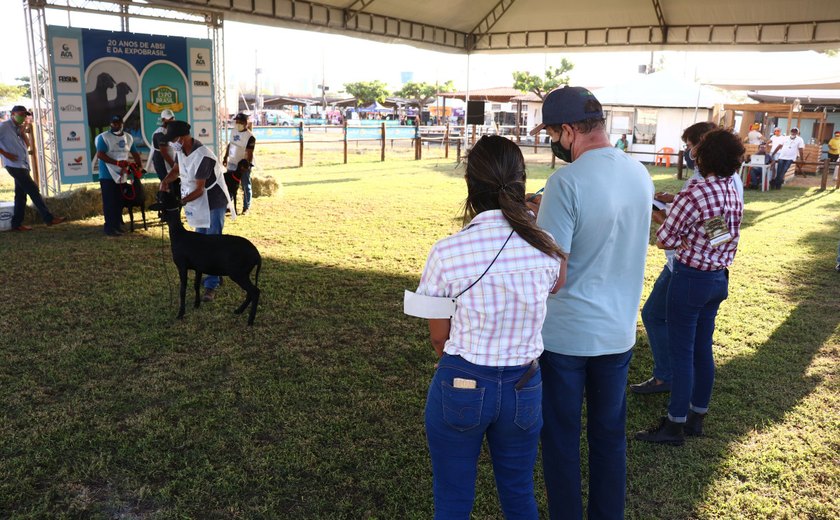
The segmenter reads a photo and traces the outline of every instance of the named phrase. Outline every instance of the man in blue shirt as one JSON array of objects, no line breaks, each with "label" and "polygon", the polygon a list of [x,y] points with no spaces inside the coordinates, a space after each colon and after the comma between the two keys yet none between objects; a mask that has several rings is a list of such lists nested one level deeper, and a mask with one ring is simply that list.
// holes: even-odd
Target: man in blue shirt
[{"label": "man in blue shirt", "polygon": [[550,137],[553,154],[569,164],[549,177],[538,209],[538,225],[552,234],[561,249],[569,252],[566,286],[548,298],[546,319],[542,330],[545,350],[540,359],[544,387],[542,445],[544,473],[551,519],[582,518],[580,441],[583,397],[587,403],[587,435],[589,442],[588,519],[623,519],[626,478],[626,409],[625,390],[631,353],[636,337],[636,327],[649,239],[653,185],[645,166],[610,144],[601,104],[588,90],[580,87],[567,87],[553,91],[543,100],[543,124],[534,129],[532,135],[545,128]]},{"label": "man in blue shirt", "polygon": [[54,225],[65,221],[65,217],[55,217],[51,214],[30,175],[30,170],[28,159],[27,117],[33,114],[24,107],[17,105],[12,108],[10,119],[0,123],[0,155],[3,165],[15,181],[15,190],[14,207],[11,228],[16,231],[28,231],[32,228],[23,224],[27,195],[31,199],[44,222],[48,225]]},{"label": "man in blue shirt", "polygon": [[116,115],[112,117],[109,130],[97,136],[95,143],[97,152],[96,156],[100,163],[99,168],[99,179],[103,203],[104,227],[104,233],[108,236],[118,236],[123,234],[122,225],[122,204],[120,184],[127,182],[126,169],[128,165],[128,158],[131,157],[138,168],[142,168],[140,155],[134,143],[131,135],[124,131],[123,121],[121,116]]}]

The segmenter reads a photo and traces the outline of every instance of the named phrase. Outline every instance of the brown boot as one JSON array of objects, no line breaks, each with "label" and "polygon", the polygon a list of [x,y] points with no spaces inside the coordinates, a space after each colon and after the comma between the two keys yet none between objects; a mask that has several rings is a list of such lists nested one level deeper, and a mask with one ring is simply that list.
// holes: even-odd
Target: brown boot
[{"label": "brown boot", "polygon": [[210,302],[214,301],[216,290],[207,288],[204,293],[202,297],[202,302]]}]

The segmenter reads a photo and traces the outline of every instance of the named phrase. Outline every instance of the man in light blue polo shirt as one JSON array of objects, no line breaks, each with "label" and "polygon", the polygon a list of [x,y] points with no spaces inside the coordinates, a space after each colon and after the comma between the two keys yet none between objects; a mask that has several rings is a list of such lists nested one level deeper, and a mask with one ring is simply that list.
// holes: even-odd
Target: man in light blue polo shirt
[{"label": "man in light blue polo shirt", "polygon": [[44,222],[48,225],[54,225],[65,221],[65,217],[55,217],[51,214],[31,177],[28,159],[27,117],[33,114],[24,107],[17,105],[12,108],[10,118],[0,124],[0,155],[3,165],[13,178],[15,186],[14,207],[11,225],[13,231],[30,231],[31,227],[23,224],[27,195],[31,199]]},{"label": "man in light blue polo shirt", "polygon": [[645,166],[610,144],[600,103],[588,90],[580,87],[567,87],[553,91],[543,100],[543,122],[532,134],[545,128],[552,141],[552,152],[568,164],[549,177],[538,211],[538,225],[552,234],[562,250],[569,252],[567,283],[557,294],[548,297],[546,318],[542,332],[545,349],[540,361],[544,385],[542,447],[544,470],[551,519],[582,518],[580,439],[583,396],[587,401],[587,432],[589,443],[588,519],[623,519],[626,477],[625,392],[629,363],[636,336],[636,326],[649,239],[653,185]]}]

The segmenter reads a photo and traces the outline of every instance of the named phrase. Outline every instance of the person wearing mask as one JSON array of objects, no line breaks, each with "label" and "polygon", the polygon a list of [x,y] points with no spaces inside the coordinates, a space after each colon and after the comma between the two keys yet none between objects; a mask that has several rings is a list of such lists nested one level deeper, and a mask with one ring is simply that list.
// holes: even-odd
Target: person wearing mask
[{"label": "person wearing mask", "polygon": [[[224,227],[225,211],[230,204],[230,200],[220,164],[212,151],[190,135],[191,126],[183,121],[176,120],[169,123],[164,137],[176,155],[176,164],[161,182],[160,189],[168,192],[172,183],[179,178],[181,182],[181,201],[184,206],[187,223],[199,233],[215,235],[221,235]],[[220,281],[219,276],[206,276],[202,282],[205,290],[201,301],[209,302],[214,300]]]},{"label": "person wearing mask", "polygon": [[705,134],[694,149],[702,180],[692,179],[688,187],[677,195],[667,217],[656,233],[657,247],[675,250],[673,269],[667,296],[667,330],[670,358],[673,376],[667,416],[650,429],[636,433],[635,440],[660,444],[683,445],[685,435],[698,436],[703,435],[703,422],[709,407],[715,372],[712,348],[715,319],[720,305],[728,296],[729,267],[733,262],[739,242],[743,203],[734,181],[744,153],[741,140],[724,130],[714,130]]},{"label": "person wearing mask", "polygon": [[[674,250],[664,250],[666,262],[642,308],[641,315],[648,338],[654,364],[652,377],[643,382],[630,385],[631,392],[638,394],[648,394],[670,392],[672,376],[668,339],[667,314],[667,299],[673,268]],[[693,167],[693,174],[683,185],[681,191],[685,190],[691,182],[703,179],[695,163],[697,145],[705,134],[718,128],[716,124],[711,122],[699,122],[686,128],[681,137],[686,146],[686,159]],[[652,219],[662,225],[676,196],[666,192],[659,192],[654,195],[655,200],[668,205],[665,210],[654,212]],[[738,174],[732,176],[739,198],[743,201],[743,184]]]},{"label": "person wearing mask", "polygon": [[31,199],[45,224],[49,226],[59,224],[65,221],[66,217],[56,217],[50,212],[30,174],[30,169],[28,157],[29,142],[28,133],[30,128],[26,118],[33,114],[23,106],[17,105],[10,110],[10,118],[0,123],[0,158],[3,166],[14,180],[14,205],[11,223],[11,229],[15,231],[30,231],[31,227],[23,224],[25,213],[27,196]]},{"label": "person wearing mask", "polygon": [[[163,180],[175,164],[175,152],[169,148],[168,144],[165,140],[165,134],[168,124],[175,120],[175,116],[172,110],[168,109],[164,109],[161,113],[160,118],[161,124],[155,131],[152,136],[152,145],[153,151],[150,155],[147,165],[147,170],[153,169],[160,180]],[[180,190],[178,186],[173,185],[173,189],[178,197],[180,195]]]},{"label": "person wearing mask", "polygon": [[499,499],[505,518],[538,519],[533,477],[541,426],[542,383],[537,359],[544,348],[541,333],[547,295],[563,285],[566,256],[549,234],[539,228],[525,201],[526,170],[523,155],[516,144],[500,136],[483,136],[467,154],[466,167],[467,196],[463,230],[434,244],[420,279],[417,294],[453,303],[451,318],[434,318],[429,320],[430,340],[439,359],[429,390],[425,410],[425,425],[433,469],[434,519],[469,519],[474,499],[478,460],[486,437],[495,475]]},{"label": "person wearing mask", "polygon": [[[248,121],[248,114],[240,113],[235,116],[235,126],[226,149],[223,160],[223,165],[227,167],[225,177],[227,182],[238,178],[243,191],[243,215],[249,212],[252,195],[252,188],[250,176],[256,140],[249,128]],[[249,167],[241,173],[241,178],[237,172],[240,163],[243,159],[248,161]]]},{"label": "person wearing mask", "polygon": [[122,209],[120,184],[131,181],[127,175],[128,160],[130,156],[138,168],[142,168],[140,155],[134,143],[132,136],[124,131],[123,120],[121,116],[116,115],[111,118],[110,129],[100,134],[95,140],[96,152],[96,157],[99,161],[99,177],[103,206],[103,213],[105,221],[103,230],[106,236],[118,236],[123,234],[122,225]]},{"label": "person wearing mask", "polygon": [[774,157],[777,153],[775,176],[770,183],[772,189],[780,189],[784,183],[785,174],[792,164],[797,158],[804,159],[804,142],[800,136],[798,128],[795,127],[791,129],[789,138],[780,141],[773,150]]},{"label": "person wearing mask", "polygon": [[553,236],[562,250],[569,253],[566,285],[548,299],[543,335],[545,350],[540,359],[544,387],[542,444],[543,466],[551,519],[583,518],[580,445],[583,401],[587,400],[587,430],[589,465],[588,519],[623,518],[626,488],[626,387],[631,351],[636,339],[636,325],[647,254],[654,188],[647,170],[641,163],[611,145],[606,129],[602,106],[592,93],[582,87],[564,87],[547,94],[542,107],[542,123],[530,133],[547,130],[554,155],[568,164],[550,176],[539,204],[531,206],[538,213],[537,224]]}]

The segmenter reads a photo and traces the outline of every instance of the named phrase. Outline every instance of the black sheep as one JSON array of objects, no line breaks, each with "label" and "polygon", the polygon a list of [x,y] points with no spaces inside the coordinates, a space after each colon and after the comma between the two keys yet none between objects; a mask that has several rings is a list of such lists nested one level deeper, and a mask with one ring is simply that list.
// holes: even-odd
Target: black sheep
[{"label": "black sheep", "polygon": [[133,89],[125,82],[121,82],[116,85],[116,99],[109,101],[109,111],[112,116],[116,115],[123,116],[126,114],[128,107],[128,95]]},{"label": "black sheep", "polygon": [[[182,319],[185,313],[185,301],[188,270],[195,270],[195,298],[194,307],[199,308],[201,299],[199,295],[202,275],[207,274],[228,277],[247,292],[246,300],[233,312],[240,315],[250,303],[251,306],[247,325],[253,325],[261,290],[257,287],[261,263],[261,257],[259,252],[251,242],[242,237],[230,235],[208,235],[187,231],[182,224],[180,213],[181,204],[169,192],[158,192],[157,202],[148,209],[159,211],[162,219],[168,224],[173,258],[179,272],[180,282],[180,306],[177,318]],[[250,275],[256,266],[254,284],[250,279]]]},{"label": "black sheep", "polygon": [[145,214],[145,194],[141,178],[145,172],[131,162],[127,168],[127,172],[130,178],[127,182],[121,185],[121,192],[122,208],[128,209],[130,220],[130,231],[134,232],[133,207],[140,207],[144,229],[148,229]]}]

